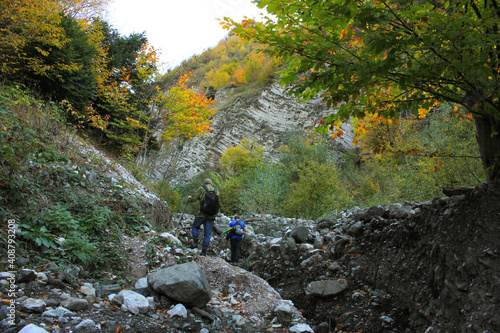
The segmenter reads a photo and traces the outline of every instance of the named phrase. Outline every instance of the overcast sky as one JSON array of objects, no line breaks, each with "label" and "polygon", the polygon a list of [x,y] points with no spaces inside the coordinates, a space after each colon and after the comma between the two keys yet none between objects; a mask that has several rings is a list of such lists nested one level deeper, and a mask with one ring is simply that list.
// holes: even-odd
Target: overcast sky
[{"label": "overcast sky", "polygon": [[161,51],[161,60],[165,69],[177,66],[182,61],[196,54],[200,54],[207,49],[214,46],[227,35],[227,31],[222,29],[217,18],[230,17],[235,20],[240,21],[245,16],[257,18],[262,11],[249,0],[118,0],[111,0],[107,21],[125,37],[131,34],[145,32],[150,44]]}]

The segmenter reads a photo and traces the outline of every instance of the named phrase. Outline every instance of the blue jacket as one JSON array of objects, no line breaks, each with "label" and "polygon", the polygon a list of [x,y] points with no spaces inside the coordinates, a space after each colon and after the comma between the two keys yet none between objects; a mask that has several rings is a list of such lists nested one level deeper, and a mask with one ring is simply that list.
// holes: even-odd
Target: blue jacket
[{"label": "blue jacket", "polygon": [[[234,226],[236,222],[240,222],[238,223],[244,228],[246,227],[245,223],[242,221],[239,220],[235,220],[229,223],[229,227],[233,227]],[[230,238],[243,238],[243,236],[235,235],[234,235]]]}]

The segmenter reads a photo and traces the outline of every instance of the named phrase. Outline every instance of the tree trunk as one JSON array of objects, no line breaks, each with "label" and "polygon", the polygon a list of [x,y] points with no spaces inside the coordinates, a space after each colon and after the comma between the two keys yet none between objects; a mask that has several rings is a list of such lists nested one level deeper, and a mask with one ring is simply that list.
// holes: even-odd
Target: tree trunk
[{"label": "tree trunk", "polygon": [[500,120],[496,119],[493,115],[475,115],[474,117],[476,128],[476,136],[483,165],[487,173],[487,182],[500,179]]}]

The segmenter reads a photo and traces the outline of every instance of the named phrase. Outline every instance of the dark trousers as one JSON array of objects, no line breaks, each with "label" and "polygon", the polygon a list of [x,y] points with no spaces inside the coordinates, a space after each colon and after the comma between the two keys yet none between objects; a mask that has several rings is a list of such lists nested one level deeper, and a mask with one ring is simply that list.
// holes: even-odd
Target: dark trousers
[{"label": "dark trousers", "polygon": [[239,262],[243,238],[232,238],[230,239],[231,251],[231,262],[233,262],[235,263]]},{"label": "dark trousers", "polygon": [[192,227],[192,235],[194,243],[198,243],[198,238],[200,234],[200,228],[203,224],[203,228],[204,234],[202,244],[202,251],[207,251],[211,238],[211,233],[213,230],[215,220],[204,217],[195,217]]}]

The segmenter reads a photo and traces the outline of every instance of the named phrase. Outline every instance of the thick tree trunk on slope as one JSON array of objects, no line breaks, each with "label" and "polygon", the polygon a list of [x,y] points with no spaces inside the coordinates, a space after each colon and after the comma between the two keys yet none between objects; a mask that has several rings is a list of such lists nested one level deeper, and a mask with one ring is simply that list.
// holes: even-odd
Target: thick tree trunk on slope
[{"label": "thick tree trunk on slope", "polygon": [[500,179],[500,120],[491,115],[481,116],[476,115],[474,118],[476,126],[476,136],[483,165],[487,173],[487,181],[491,181]]}]

